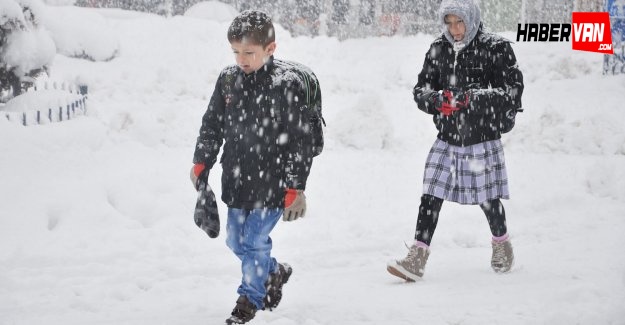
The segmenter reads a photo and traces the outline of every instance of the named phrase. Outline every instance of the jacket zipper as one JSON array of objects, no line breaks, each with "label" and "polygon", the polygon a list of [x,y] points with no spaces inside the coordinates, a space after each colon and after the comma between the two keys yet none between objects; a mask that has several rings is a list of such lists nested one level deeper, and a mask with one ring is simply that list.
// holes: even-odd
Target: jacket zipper
[{"label": "jacket zipper", "polygon": [[[456,89],[457,82],[458,82],[456,74],[456,68],[458,60],[459,51],[454,50],[454,64],[453,69],[454,85],[453,85]],[[464,137],[460,129],[460,122],[459,117],[457,114],[456,116],[454,116],[455,124],[457,132],[458,135],[462,144],[464,144]]]}]

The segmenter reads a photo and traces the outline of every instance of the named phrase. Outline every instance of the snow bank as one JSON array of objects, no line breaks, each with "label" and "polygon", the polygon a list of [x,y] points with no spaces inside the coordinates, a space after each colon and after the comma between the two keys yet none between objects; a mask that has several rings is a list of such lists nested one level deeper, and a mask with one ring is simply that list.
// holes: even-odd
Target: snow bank
[{"label": "snow bank", "polygon": [[196,18],[205,19],[222,23],[229,23],[238,15],[238,11],[230,5],[217,1],[204,1],[196,4],[189,8],[184,14],[184,16]]},{"label": "snow bank", "polygon": [[119,47],[119,42],[113,31],[104,17],[92,9],[67,6],[57,6],[59,7],[48,6],[46,9],[47,13],[40,20],[50,32],[58,49],[58,53],[72,57],[87,59],[93,61],[107,61],[112,59],[118,55]]},{"label": "snow bank", "polygon": [[392,126],[390,119],[387,115],[383,100],[377,95],[370,94],[361,96],[352,107],[347,107],[341,110],[333,120],[326,136],[334,138],[343,146],[359,149],[387,149],[393,141]]}]

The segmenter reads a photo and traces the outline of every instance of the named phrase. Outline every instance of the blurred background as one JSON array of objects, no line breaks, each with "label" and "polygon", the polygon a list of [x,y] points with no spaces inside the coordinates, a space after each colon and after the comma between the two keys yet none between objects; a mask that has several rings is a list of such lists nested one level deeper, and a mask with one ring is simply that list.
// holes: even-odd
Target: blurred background
[{"label": "blurred background", "polygon": [[[358,37],[376,36],[409,35],[419,33],[437,33],[439,29],[435,21],[440,0],[224,0],[219,1],[228,4],[240,11],[247,9],[259,9],[268,13],[294,36],[305,35],[310,36],[325,35],[338,37],[342,39]],[[604,0],[480,0],[480,4],[484,22],[491,31],[516,31],[518,22],[564,23],[570,22],[572,11],[601,11]],[[180,15],[202,0],[75,0],[75,5],[89,7],[111,7],[155,13],[163,15]]]},{"label": "blurred background", "polygon": [[[35,79],[46,73],[55,53],[55,46],[67,55],[94,61],[106,61],[115,57],[117,53],[101,53],[95,56],[78,48],[84,41],[75,36],[71,39],[51,40],[49,34],[40,25],[47,25],[46,29],[55,29],[52,16],[38,17],[39,13],[47,11],[42,7],[59,7],[112,8],[160,15],[164,17],[186,16],[200,16],[227,24],[238,12],[249,9],[258,9],[266,12],[293,37],[313,37],[322,36],[333,37],[339,40],[386,36],[406,36],[424,34],[433,36],[440,33],[441,28],[436,19],[441,0],[215,0],[208,1],[196,0],[6,0],[0,4],[0,103],[4,103],[33,86]],[[480,3],[482,18],[487,31],[516,33],[519,23],[571,23],[571,12],[605,11],[609,7],[617,55],[604,57],[604,73],[622,73],[625,68],[625,43],[621,42],[625,27],[625,0],[475,0]],[[104,33],[100,42],[112,41],[111,36]],[[86,25],[93,25],[95,21],[88,21],[75,31],[84,30]],[[23,52],[30,53],[28,62],[24,60]],[[78,44],[70,49],[67,44]],[[93,18],[102,24],[101,18]],[[58,36],[67,34],[52,32]]]}]

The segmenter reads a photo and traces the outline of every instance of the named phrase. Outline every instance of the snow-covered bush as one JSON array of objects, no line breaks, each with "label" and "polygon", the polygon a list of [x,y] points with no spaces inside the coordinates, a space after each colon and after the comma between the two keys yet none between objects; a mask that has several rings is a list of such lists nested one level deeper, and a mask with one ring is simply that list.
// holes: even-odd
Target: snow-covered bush
[{"label": "snow-covered bush", "polygon": [[47,66],[51,64],[56,52],[56,47],[46,30],[40,26],[40,14],[44,5],[39,0],[0,0],[0,83],[2,92],[17,95],[22,92],[23,82],[30,82],[35,77],[46,70]]},{"label": "snow-covered bush", "polygon": [[104,17],[93,10],[82,8],[67,6],[52,7],[50,6],[46,8],[46,14],[41,19],[46,28],[50,31],[56,45],[58,53],[71,57],[82,58],[94,61],[107,61],[113,59],[118,55],[119,47],[119,41],[112,31]]}]

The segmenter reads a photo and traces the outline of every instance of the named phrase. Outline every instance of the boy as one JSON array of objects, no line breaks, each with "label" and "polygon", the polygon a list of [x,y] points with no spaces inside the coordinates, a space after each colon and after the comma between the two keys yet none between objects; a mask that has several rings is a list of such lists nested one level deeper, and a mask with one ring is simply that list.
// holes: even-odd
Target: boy
[{"label": "boy", "polygon": [[413,93],[419,109],[433,116],[433,120],[439,132],[426,161],[421,202],[419,209],[414,242],[406,258],[388,263],[387,270],[392,274],[408,281],[415,281],[423,276],[424,268],[430,253],[429,246],[437,224],[439,214],[444,200],[480,206],[486,215],[492,235],[492,248],[491,267],[496,272],[508,272],[513,264],[514,256],[508,235],[504,208],[500,200],[509,198],[506,169],[500,134],[506,132],[504,112],[521,108],[523,81],[513,51],[508,41],[496,35],[484,32],[480,18],[480,10],[473,0],[443,0],[438,15],[444,35],[435,40],[426,55],[424,64]]},{"label": "boy", "polygon": [[[310,124],[313,111],[308,109],[305,98],[310,95],[306,91],[306,84],[298,72],[306,68],[296,63],[273,59],[273,54],[276,48],[274,28],[271,20],[264,12],[246,10],[235,18],[229,27],[227,35],[236,60],[236,65],[226,67],[221,73],[203,119],[194,155],[191,178],[197,189],[198,180],[206,180],[209,171],[214,164],[223,140],[222,167],[222,199],[228,206],[227,228],[227,245],[242,262],[242,280],[238,290],[239,297],[230,318],[226,320],[226,324],[244,324],[254,318],[257,309],[276,308],[282,296],[282,286],[291,277],[292,269],[287,263],[278,263],[271,255],[272,242],[269,235],[281,216],[286,222],[304,217],[306,210],[306,199],[304,191],[314,155]],[[309,75],[317,81],[311,71],[307,71]]]}]

